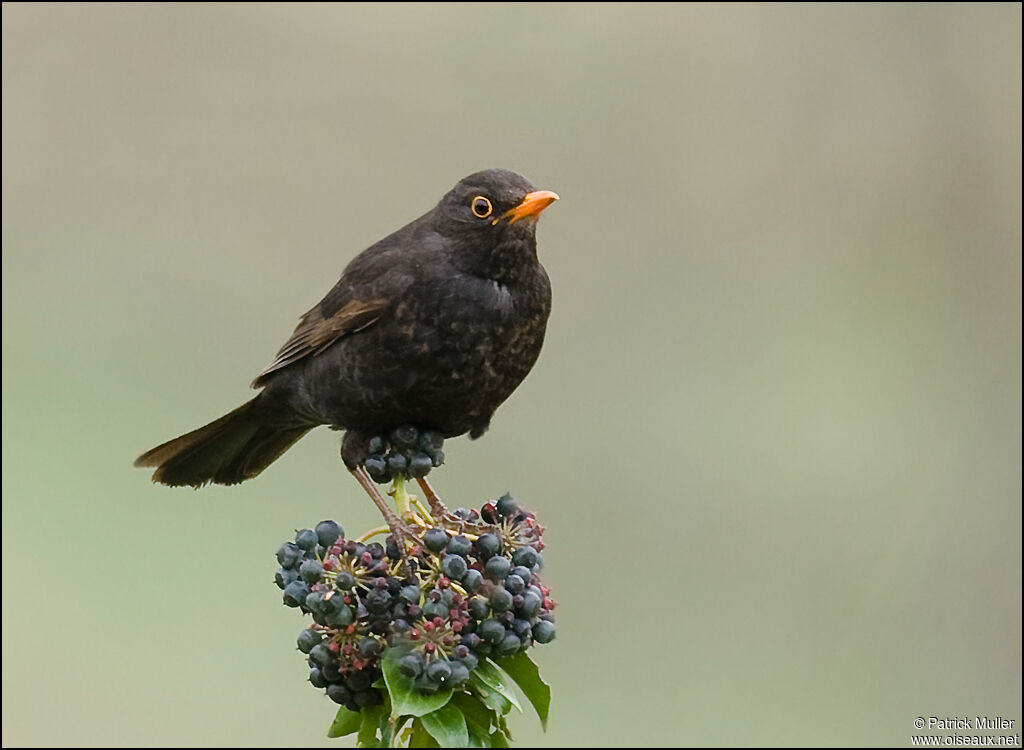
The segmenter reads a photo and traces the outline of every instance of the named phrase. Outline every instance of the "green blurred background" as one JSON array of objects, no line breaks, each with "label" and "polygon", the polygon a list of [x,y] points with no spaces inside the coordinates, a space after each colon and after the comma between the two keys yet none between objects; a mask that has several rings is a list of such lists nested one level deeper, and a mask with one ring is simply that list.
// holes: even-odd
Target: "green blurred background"
[{"label": "green blurred background", "polygon": [[436,483],[451,503],[478,504],[511,488],[548,525],[547,576],[559,600],[559,641],[536,652],[556,698],[547,735],[530,714],[512,720],[522,745],[908,744],[916,716],[1021,715],[1021,6],[269,5],[3,5],[3,744],[323,745],[334,706],[309,686],[293,640],[303,622],[273,587],[274,550],[293,530],[333,516],[355,533],[378,523],[373,508],[337,460],[338,434],[317,430],[253,483],[194,492],[153,486],[130,462],[142,450],[220,415],[248,398],[247,384],[356,252],[430,208],[459,177],[486,166],[511,167],[564,198],[539,223],[540,249],[556,293],[546,346],[534,373],[500,410],[485,440],[454,440]]}]

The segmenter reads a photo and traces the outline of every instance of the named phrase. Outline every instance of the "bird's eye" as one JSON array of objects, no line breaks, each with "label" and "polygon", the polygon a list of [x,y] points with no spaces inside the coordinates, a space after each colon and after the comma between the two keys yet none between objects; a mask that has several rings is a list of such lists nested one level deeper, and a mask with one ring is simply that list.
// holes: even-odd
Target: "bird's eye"
[{"label": "bird's eye", "polygon": [[493,209],[491,202],[485,196],[476,196],[471,203],[471,209],[474,215],[479,218],[486,218],[492,213]]}]

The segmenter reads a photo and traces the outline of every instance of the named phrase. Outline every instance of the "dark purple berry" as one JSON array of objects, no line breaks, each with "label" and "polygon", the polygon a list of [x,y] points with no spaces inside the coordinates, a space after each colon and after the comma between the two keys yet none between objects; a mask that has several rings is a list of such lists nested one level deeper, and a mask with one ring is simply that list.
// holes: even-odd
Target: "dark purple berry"
[{"label": "dark purple berry", "polygon": [[305,560],[301,565],[299,569],[299,575],[307,584],[314,584],[320,581],[323,573],[323,566],[318,560]]},{"label": "dark purple berry", "polygon": [[522,639],[514,633],[507,633],[497,647],[498,656],[509,656],[519,651],[522,647]]},{"label": "dark purple berry", "polygon": [[332,654],[326,643],[319,643],[311,648],[309,655],[310,662],[322,668],[331,660]]},{"label": "dark purple berry", "polygon": [[406,424],[398,427],[393,430],[390,435],[391,444],[403,448],[409,448],[414,447],[419,437],[419,431],[415,426]]},{"label": "dark purple berry", "polygon": [[456,580],[460,580],[466,575],[468,568],[465,558],[454,554],[448,554],[442,560],[441,566],[443,574],[450,579]]},{"label": "dark purple berry", "polygon": [[340,683],[333,683],[329,685],[328,684],[326,692],[329,698],[336,703],[344,705],[349,701],[350,697],[348,689]]},{"label": "dark purple berry", "polygon": [[471,553],[473,545],[471,541],[465,536],[461,534],[453,537],[448,543],[447,547],[449,554],[465,557]]},{"label": "dark purple berry", "polygon": [[501,549],[501,541],[498,536],[492,533],[485,533],[478,538],[475,544],[478,556],[483,560],[488,559],[494,555],[499,553]]},{"label": "dark purple berry", "polygon": [[376,614],[382,614],[387,610],[391,603],[391,596],[386,590],[374,589],[367,593],[364,599],[365,606],[369,612]]},{"label": "dark purple berry", "polygon": [[375,678],[371,673],[365,670],[359,670],[349,673],[344,682],[352,692],[358,692],[366,689],[371,685]]},{"label": "dark purple berry", "polygon": [[333,613],[327,615],[327,623],[333,627],[346,627],[356,619],[351,607],[348,606],[343,604]]},{"label": "dark purple berry", "polygon": [[301,581],[295,580],[288,584],[283,591],[283,600],[285,605],[291,607],[298,607],[305,604],[306,598],[310,592],[308,586]]},{"label": "dark purple berry", "polygon": [[489,619],[481,623],[477,631],[479,635],[483,640],[492,644],[499,644],[505,636],[506,630],[503,624],[497,620]]},{"label": "dark purple berry", "polygon": [[444,443],[444,436],[439,432],[426,430],[419,435],[418,446],[422,451],[429,453],[434,452],[442,448]]},{"label": "dark purple berry", "polygon": [[283,590],[290,583],[298,578],[298,573],[294,570],[290,569],[280,568],[275,574],[275,582],[277,586]]},{"label": "dark purple berry", "polygon": [[489,603],[492,609],[496,613],[502,613],[510,609],[513,605],[513,595],[506,590],[496,588],[489,599]]},{"label": "dark purple berry", "polygon": [[471,594],[477,591],[480,587],[483,581],[483,575],[479,570],[473,569],[469,569],[461,580],[462,586]]},{"label": "dark purple berry", "polygon": [[416,653],[410,653],[400,659],[398,665],[401,672],[407,676],[415,678],[423,671],[423,660],[421,656]]},{"label": "dark purple berry", "polygon": [[481,596],[475,596],[469,600],[467,607],[470,615],[477,620],[483,620],[487,618],[490,612],[490,608],[487,600]]},{"label": "dark purple berry", "polygon": [[322,641],[322,637],[320,633],[314,630],[308,628],[301,631],[297,639],[297,647],[302,653],[309,654],[310,650]]},{"label": "dark purple berry", "polygon": [[513,554],[512,560],[515,565],[530,568],[536,565],[538,556],[536,551],[531,547],[522,547]]},{"label": "dark purple berry", "polygon": [[408,463],[407,459],[402,453],[393,452],[388,454],[387,461],[388,470],[393,476],[398,475],[404,475],[406,471]]},{"label": "dark purple berry", "polygon": [[424,453],[415,453],[412,457],[408,465],[408,472],[409,476],[415,478],[427,476],[433,466],[432,457]]},{"label": "dark purple berry", "polygon": [[288,569],[297,565],[302,556],[302,551],[298,546],[291,542],[287,542],[277,551],[277,559],[282,568]]},{"label": "dark purple berry", "polygon": [[362,658],[369,660],[374,658],[380,654],[381,650],[381,644],[376,639],[369,637],[364,637],[359,642],[357,646],[357,651]]},{"label": "dark purple berry", "polygon": [[368,689],[362,691],[356,692],[353,697],[355,704],[361,709],[371,705],[375,705],[382,702],[380,694],[376,689]]},{"label": "dark purple berry", "polygon": [[534,624],[532,630],[534,640],[540,644],[545,644],[551,642],[555,637],[555,627],[553,623],[545,620],[541,620]]},{"label": "dark purple berry", "polygon": [[316,532],[310,529],[303,529],[296,533],[295,543],[299,548],[305,551],[310,551],[318,544],[318,538]]},{"label": "dark purple berry", "polygon": [[519,507],[511,495],[506,493],[496,503],[497,512],[503,517],[508,518],[515,514]]},{"label": "dark purple berry", "polygon": [[452,670],[448,661],[438,659],[434,661],[427,666],[425,673],[430,680],[439,684],[444,684],[451,678]]},{"label": "dark purple berry", "polygon": [[528,590],[522,596],[523,600],[518,609],[522,617],[529,619],[537,615],[542,605],[542,598],[533,592]]},{"label": "dark purple berry", "polygon": [[448,615],[448,607],[444,605],[442,601],[429,601],[422,608],[424,617],[429,620],[431,620],[437,617],[444,618]]},{"label": "dark purple berry", "polygon": [[461,661],[450,661],[450,667],[451,671],[449,679],[449,683],[454,686],[458,686],[468,682],[470,675],[470,669]]},{"label": "dark purple berry", "polygon": [[423,534],[423,544],[431,551],[437,553],[442,551],[448,543],[448,538],[446,533],[440,528],[432,528]]},{"label": "dark purple berry", "polygon": [[343,537],[344,532],[341,526],[333,520],[325,520],[316,525],[315,530],[320,545],[330,548],[338,539]]},{"label": "dark purple berry", "polygon": [[391,475],[387,461],[380,455],[370,455],[364,462],[364,467],[366,471],[373,480],[379,484],[387,483],[391,479]]},{"label": "dark purple berry", "polygon": [[508,574],[512,565],[507,558],[496,555],[489,559],[485,565],[484,574],[489,578],[496,581],[503,580]]}]

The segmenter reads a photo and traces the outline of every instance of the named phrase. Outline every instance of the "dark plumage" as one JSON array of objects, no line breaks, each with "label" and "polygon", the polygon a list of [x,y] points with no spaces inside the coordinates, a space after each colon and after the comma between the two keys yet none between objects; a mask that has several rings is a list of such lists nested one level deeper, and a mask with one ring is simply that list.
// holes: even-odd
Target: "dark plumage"
[{"label": "dark plumage", "polygon": [[256,476],[309,430],[321,424],[346,430],[341,456],[351,471],[365,459],[367,438],[407,423],[453,436],[469,433],[474,438],[484,434],[494,412],[527,375],[540,353],[552,296],[547,275],[536,255],[535,217],[558,196],[546,191],[536,191],[529,181],[514,172],[496,169],[479,172],[462,179],[431,211],[362,252],[350,262],[334,288],[305,315],[273,361],[252,384],[263,389],[255,398],[214,422],[157,447],[139,457],[135,465],[157,467],[152,480],[170,485],[234,484]]}]

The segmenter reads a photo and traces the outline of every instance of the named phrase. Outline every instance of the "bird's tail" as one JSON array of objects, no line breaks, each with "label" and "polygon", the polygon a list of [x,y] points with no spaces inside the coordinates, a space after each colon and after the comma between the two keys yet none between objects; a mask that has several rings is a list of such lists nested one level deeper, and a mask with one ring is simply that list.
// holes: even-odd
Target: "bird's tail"
[{"label": "bird's tail", "polygon": [[210,482],[227,485],[236,484],[256,476],[313,427],[307,424],[281,424],[279,420],[271,420],[259,403],[261,396],[257,397],[222,417],[193,431],[164,443],[139,456],[134,463],[139,467],[157,467],[152,478],[154,482],[172,486],[190,486],[198,488]]}]

